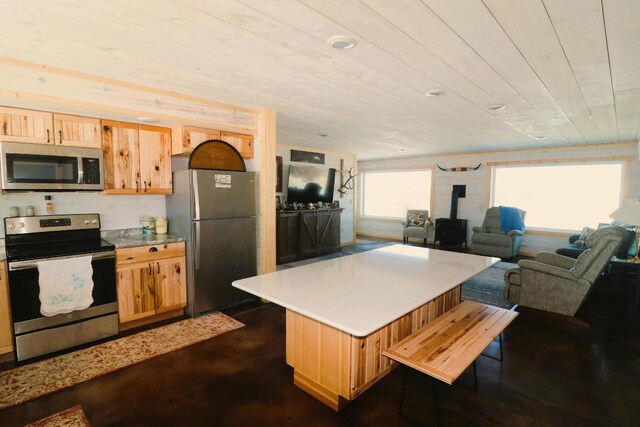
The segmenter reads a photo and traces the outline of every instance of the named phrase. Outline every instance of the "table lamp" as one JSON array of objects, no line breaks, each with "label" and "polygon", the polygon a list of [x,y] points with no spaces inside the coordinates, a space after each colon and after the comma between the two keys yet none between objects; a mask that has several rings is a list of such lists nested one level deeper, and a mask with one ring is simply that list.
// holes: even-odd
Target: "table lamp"
[{"label": "table lamp", "polygon": [[628,199],[617,209],[609,215],[612,219],[620,221],[624,223],[635,225],[636,237],[635,244],[637,245],[635,255],[629,262],[640,263],[639,253],[640,247],[640,202],[634,200]]}]

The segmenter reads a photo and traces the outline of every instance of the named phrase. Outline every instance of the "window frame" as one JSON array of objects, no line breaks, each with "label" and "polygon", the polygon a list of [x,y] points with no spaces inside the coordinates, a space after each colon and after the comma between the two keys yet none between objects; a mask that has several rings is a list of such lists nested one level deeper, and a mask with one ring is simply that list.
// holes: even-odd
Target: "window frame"
[{"label": "window frame", "polygon": [[[629,194],[631,182],[631,170],[634,157],[630,156],[612,156],[610,157],[578,158],[529,160],[515,161],[489,162],[486,164],[489,170],[488,177],[488,184],[486,196],[486,204],[487,208],[494,207],[495,173],[497,168],[506,167],[525,167],[548,166],[570,166],[583,165],[606,164],[621,164],[622,168],[621,185],[620,203],[627,199]],[[568,236],[580,231],[579,229],[565,229],[532,227],[527,227],[527,233],[532,234],[562,236]]]},{"label": "window frame", "polygon": [[359,173],[361,177],[360,181],[361,185],[358,186],[359,190],[359,196],[358,198],[359,206],[357,210],[358,215],[358,219],[374,221],[400,223],[406,219],[403,217],[391,217],[367,215],[364,214],[364,208],[365,180],[364,175],[368,173],[383,173],[406,172],[418,172],[429,171],[431,174],[429,209],[429,221],[432,222],[434,205],[435,179],[435,166],[429,166],[425,167],[393,168],[388,168],[360,170]]}]

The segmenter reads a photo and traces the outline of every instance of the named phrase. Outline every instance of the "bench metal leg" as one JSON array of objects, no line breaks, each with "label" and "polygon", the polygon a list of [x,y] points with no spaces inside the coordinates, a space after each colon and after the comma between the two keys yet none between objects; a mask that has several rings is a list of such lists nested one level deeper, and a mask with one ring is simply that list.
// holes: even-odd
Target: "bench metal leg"
[{"label": "bench metal leg", "polygon": [[[398,410],[398,415],[411,421],[415,423],[419,423],[418,421],[408,416],[402,412],[404,402],[406,386],[408,380],[408,376],[411,369],[406,366],[402,366],[403,371],[403,376],[401,393]],[[439,404],[438,385],[439,380],[431,377],[429,378],[432,380],[433,388],[433,395],[435,412],[436,420],[436,425],[441,426],[440,408]]]},{"label": "bench metal leg", "polygon": [[503,360],[503,352],[502,337],[502,333],[498,334],[499,344],[500,358],[487,354],[483,353],[480,355],[502,362]]},{"label": "bench metal leg", "polygon": [[434,405],[435,409],[436,421],[436,426],[441,426],[440,411],[438,392],[438,384],[439,380],[432,378],[433,386]]},{"label": "bench metal leg", "polygon": [[401,397],[399,403],[398,411],[398,415],[402,416],[402,409],[404,401],[405,392],[406,386],[409,370],[406,366],[402,366],[403,372],[403,379],[402,384]]}]

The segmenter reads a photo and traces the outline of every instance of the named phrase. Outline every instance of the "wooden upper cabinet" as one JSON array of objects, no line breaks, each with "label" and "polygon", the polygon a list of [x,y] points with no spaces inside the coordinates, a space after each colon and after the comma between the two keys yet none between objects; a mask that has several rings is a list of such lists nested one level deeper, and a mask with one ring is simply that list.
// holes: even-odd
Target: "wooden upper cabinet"
[{"label": "wooden upper cabinet", "polygon": [[0,107],[0,141],[20,142],[44,144],[54,144],[53,120],[51,113],[29,110],[5,107]]},{"label": "wooden upper cabinet", "polygon": [[138,136],[138,125],[127,123],[108,121],[102,121],[102,147],[104,151],[104,169],[105,193],[112,194],[135,194],[140,193],[141,188],[140,175],[140,152]]},{"label": "wooden upper cabinet", "polygon": [[100,120],[98,119],[60,114],[53,114],[55,144],[59,145],[83,147],[100,149],[102,144],[100,126]]},{"label": "wooden upper cabinet", "polygon": [[171,129],[165,128],[139,125],[139,132],[140,162],[140,178],[141,192],[151,194],[172,194],[171,153]]},{"label": "wooden upper cabinet", "polygon": [[180,141],[174,141],[172,152],[173,155],[186,154],[190,153],[201,143],[208,140],[221,140],[230,144],[239,151],[243,158],[253,158],[254,154],[253,143],[253,135],[230,132],[191,126],[180,126]]},{"label": "wooden upper cabinet", "polygon": [[230,132],[222,131],[220,139],[226,142],[233,146],[239,151],[243,158],[254,158],[253,136],[251,135]]},{"label": "wooden upper cabinet", "polygon": [[181,126],[181,140],[177,140],[173,143],[179,145],[173,147],[173,154],[178,154],[191,153],[196,146],[205,141],[210,140],[220,140],[221,131],[210,129],[191,126]]}]

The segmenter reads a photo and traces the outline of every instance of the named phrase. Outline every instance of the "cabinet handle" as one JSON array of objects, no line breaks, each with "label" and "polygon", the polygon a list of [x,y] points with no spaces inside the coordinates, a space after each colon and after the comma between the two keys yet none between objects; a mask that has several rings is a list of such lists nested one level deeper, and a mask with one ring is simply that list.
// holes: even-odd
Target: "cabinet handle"
[{"label": "cabinet handle", "polygon": [[145,179],[144,184],[144,191],[146,194],[147,190],[147,182]]},{"label": "cabinet handle", "polygon": [[62,132],[62,130],[59,130],[59,143],[62,144],[63,137]]},{"label": "cabinet handle", "polygon": [[139,190],[139,183],[137,179],[136,182],[136,193],[137,193],[141,192]]},{"label": "cabinet handle", "polygon": [[157,273],[160,274],[160,267],[159,262],[155,263],[157,264]]},{"label": "cabinet handle", "polygon": [[147,268],[148,274],[149,275],[151,275],[152,274],[151,263],[148,264],[148,270]]},{"label": "cabinet handle", "polygon": [[149,248],[148,252],[156,252],[158,251],[157,247],[153,247]]},{"label": "cabinet handle", "polygon": [[47,143],[50,143],[50,130],[48,129],[46,130],[47,136]]}]

